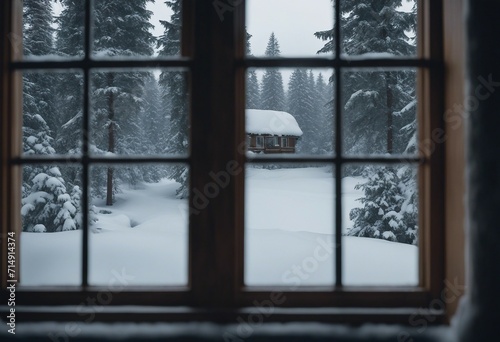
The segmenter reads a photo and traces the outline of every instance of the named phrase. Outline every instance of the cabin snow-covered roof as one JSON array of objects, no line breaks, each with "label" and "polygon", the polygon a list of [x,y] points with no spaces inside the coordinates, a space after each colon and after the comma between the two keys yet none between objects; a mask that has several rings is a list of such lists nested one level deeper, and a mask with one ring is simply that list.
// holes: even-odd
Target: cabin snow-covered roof
[{"label": "cabin snow-covered roof", "polygon": [[302,136],[303,133],[294,117],[290,114],[286,112],[268,110],[246,109],[246,132],[252,134],[269,134],[281,136],[283,135],[292,136]]}]

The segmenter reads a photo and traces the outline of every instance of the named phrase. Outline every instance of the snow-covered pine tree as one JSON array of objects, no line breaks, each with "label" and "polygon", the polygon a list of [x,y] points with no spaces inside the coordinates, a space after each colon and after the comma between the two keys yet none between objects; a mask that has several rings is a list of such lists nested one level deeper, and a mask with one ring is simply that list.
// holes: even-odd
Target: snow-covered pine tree
[{"label": "snow-covered pine tree", "polygon": [[324,128],[329,126],[329,124],[324,122],[324,113],[320,107],[323,104],[321,100],[321,94],[317,91],[315,78],[311,69],[308,73],[307,90],[307,95],[312,105],[311,110],[309,115],[310,125],[310,129],[312,137],[310,144],[310,153],[315,154],[321,153],[323,146],[326,142],[321,138],[322,131]]},{"label": "snow-covered pine tree", "polygon": [[52,0],[25,0],[23,3],[23,47],[25,56],[45,56],[53,53],[53,40],[52,36],[54,31],[51,25],[53,21],[52,10]]},{"label": "snow-covered pine tree", "polygon": [[[54,107],[54,98],[51,89],[53,78],[49,73],[29,72],[23,74],[23,153],[29,155],[43,155],[54,154],[53,141],[47,119],[53,117]],[[31,230],[36,226],[41,230],[52,229],[54,225],[54,220],[60,208],[57,199],[50,195],[44,196],[36,186],[45,173],[51,170],[58,173],[58,169],[54,167],[25,165],[23,169],[23,180],[22,203],[23,231]],[[23,2],[23,16],[24,56],[45,56],[53,53],[52,2],[48,0],[39,1],[27,0]],[[64,187],[57,190],[57,195],[64,195],[66,191]],[[31,207],[24,205],[29,202],[35,204]]]},{"label": "snow-covered pine tree", "polygon": [[75,206],[76,203],[70,194],[67,193],[65,183],[58,168],[55,167],[46,168],[46,172],[39,172],[32,180],[32,184],[28,195],[22,199],[22,204],[21,213],[23,220],[23,231],[40,232],[54,232],[71,230],[75,230],[81,228],[81,214],[79,214],[79,208]]},{"label": "snow-covered pine tree", "polygon": [[[57,73],[55,89],[57,120],[54,132],[54,147],[58,154],[77,154],[81,153],[82,130],[83,88],[83,74],[79,72],[71,72]],[[55,54],[67,58],[71,58],[75,56],[84,57],[83,45],[84,2],[76,0],[59,0],[62,6],[61,14],[54,19],[57,26],[55,37]],[[61,165],[60,170],[67,187],[75,186],[80,190],[81,182],[81,168],[72,167]]]},{"label": "snow-covered pine tree", "polygon": [[334,128],[333,105],[331,99],[333,92],[333,90],[330,83],[326,83],[322,74],[323,73],[319,73],[315,85],[315,93],[314,110],[319,114],[318,123],[319,121],[318,134],[318,153],[323,154],[333,153]]},{"label": "snow-covered pine tree", "polygon": [[[136,135],[141,120],[140,116],[143,103],[142,99],[145,79],[151,75],[147,72],[133,71],[125,72],[97,72],[92,75],[94,101],[92,127],[95,133],[92,140],[98,149],[111,153],[130,154],[140,153],[142,142],[142,137]],[[152,27],[150,20],[152,13],[146,7],[151,0],[95,0],[94,5],[94,53],[99,56],[107,57],[124,56],[132,56],[139,57],[152,55],[155,40],[150,31]],[[132,179],[140,181],[137,177],[142,174],[131,168],[116,170],[109,166],[106,171],[106,205],[112,205],[114,194],[119,188],[119,180],[127,182]],[[94,183],[93,190],[102,189],[102,184]],[[94,179],[102,181],[103,174]]]},{"label": "snow-covered pine tree", "polygon": [[[346,73],[343,79],[343,103],[345,123],[345,148],[348,153],[362,154],[373,153],[403,153],[408,145],[409,133],[412,129],[411,123],[415,121],[415,72],[408,70],[400,71],[371,71]],[[415,176],[413,169],[406,166],[402,168],[389,167],[376,169],[372,168],[363,169],[362,174],[368,181],[359,187],[364,190],[365,197],[361,198],[362,207],[351,211],[351,218],[355,223],[348,235],[377,237],[407,243],[415,243],[417,234],[416,213],[418,207],[415,192],[400,190],[414,188]],[[387,0],[364,2],[353,0],[346,0],[341,4],[343,54],[360,55],[368,53],[380,53],[401,56],[413,55],[416,50],[414,38],[407,35],[408,32],[415,32],[416,20],[416,4],[411,12],[401,12],[402,0]],[[327,42],[319,53],[333,51],[333,29],[314,33],[317,37]],[[402,209],[403,202],[406,208],[412,208],[408,212]]]},{"label": "snow-covered pine tree", "polygon": [[[59,126],[56,132],[55,138],[56,140],[55,147],[58,153],[67,154],[81,153],[82,126],[83,90],[83,74],[70,72],[59,74],[57,84],[58,91],[57,92],[59,111]],[[83,45],[84,2],[77,0],[60,0],[63,7],[61,13],[55,20],[57,26],[55,44],[57,54],[63,57],[70,57],[74,56],[83,57],[84,53],[83,49]],[[61,171],[65,179],[73,183],[79,183],[80,176],[77,172],[75,168],[63,168]]]},{"label": "snow-covered pine tree", "polygon": [[[169,124],[169,119],[166,108],[163,103],[161,91],[158,81],[152,73],[145,81],[144,90],[142,114],[141,113],[142,122],[139,128],[141,132],[140,136],[144,137],[140,153],[152,155],[157,154],[162,154],[167,147],[168,141],[167,133]],[[140,168],[143,174],[142,178],[147,182],[157,182],[161,179],[167,176],[165,166],[155,164],[153,165],[145,165]]]},{"label": "snow-covered pine tree", "polygon": [[[267,110],[286,111],[286,103],[281,72],[275,68],[270,68],[265,70],[262,81],[261,102],[261,108]],[[273,32],[270,36],[265,53],[266,57],[277,57],[281,55],[280,49],[278,41]]]},{"label": "snow-covered pine tree", "polygon": [[303,69],[295,69],[290,78],[288,86],[288,112],[293,115],[303,132],[303,135],[299,141],[297,148],[298,152],[309,154],[313,153],[315,136],[314,126],[313,121],[314,101],[312,97],[313,92],[310,86],[307,70]]},{"label": "snow-covered pine tree", "polygon": [[364,191],[364,197],[358,199],[364,207],[351,210],[350,218],[354,223],[347,235],[354,236],[378,238],[401,243],[416,244],[418,240],[417,233],[418,228],[415,184],[413,180],[415,174],[409,166],[397,167],[391,166],[389,167],[368,167],[364,169],[362,176],[368,180],[364,183],[356,185],[355,189],[360,189]]},{"label": "snow-covered pine tree", "polygon": [[[400,129],[414,119],[415,111],[406,116],[406,120],[395,120],[394,113],[399,111],[415,99],[415,89],[414,85],[415,73],[410,70],[379,72],[375,71],[363,72],[350,72],[345,75],[343,89],[343,104],[344,108],[346,137],[345,146],[347,152],[358,153],[400,153],[407,146],[396,138]],[[411,12],[400,11],[403,0],[390,0],[372,1],[367,3],[354,0],[347,0],[342,3],[341,11],[342,15],[342,41],[343,53],[351,55],[359,55],[367,53],[387,53],[397,56],[406,56],[414,54],[416,50],[413,38],[407,36],[407,32],[414,32],[416,23],[416,8]],[[319,53],[332,51],[333,45],[333,29],[314,33],[317,37],[327,42]],[[381,134],[367,134],[366,127],[370,127],[370,133],[378,132]]]},{"label": "snow-covered pine tree", "polygon": [[[54,126],[50,124],[54,116],[54,95],[52,91],[54,79],[52,74],[37,72],[25,72],[23,75],[23,94],[24,98],[23,107],[23,127],[25,138],[25,144],[28,137],[35,137],[43,140],[43,145],[52,144],[52,138],[47,138]],[[23,4],[23,41],[24,55],[29,56],[44,56],[53,54],[54,50],[53,45],[53,32],[52,1],[48,0],[26,0]],[[30,138],[32,147],[37,144]],[[41,153],[44,154],[49,153],[47,149]],[[40,151],[32,151],[37,154]]]},{"label": "snow-covered pine tree", "polygon": [[[247,69],[246,92],[246,109],[260,109],[260,97],[261,99],[260,88],[258,78],[255,69]],[[251,51],[251,45],[250,40],[252,36],[246,31],[246,51],[247,55],[252,56]]]},{"label": "snow-covered pine tree", "polygon": [[[169,104],[170,112],[170,122],[168,132],[168,140],[167,147],[163,152],[174,154],[183,154],[187,152],[189,140],[188,134],[189,130],[187,99],[187,82],[185,72],[163,72],[160,76],[160,84],[162,88],[164,101]],[[181,34],[182,16],[181,0],[173,0],[164,2],[173,12],[169,21],[160,21],[165,30],[163,35],[159,37],[157,44],[160,56],[176,56],[181,54]],[[178,165],[170,167],[169,176],[180,184],[176,194],[180,198],[186,198],[188,195],[188,171],[185,166]]]},{"label": "snow-covered pine tree", "polygon": [[[23,153],[27,155],[34,155],[32,154],[43,155],[54,154],[55,150],[52,146],[53,139],[50,135],[50,131],[48,126],[42,116],[31,110],[36,110],[35,97],[30,94],[30,85],[25,79],[23,90],[23,112]],[[44,172],[45,168],[44,166],[25,165],[23,168],[23,185],[24,193],[28,194],[30,191],[32,179],[39,173]]]}]

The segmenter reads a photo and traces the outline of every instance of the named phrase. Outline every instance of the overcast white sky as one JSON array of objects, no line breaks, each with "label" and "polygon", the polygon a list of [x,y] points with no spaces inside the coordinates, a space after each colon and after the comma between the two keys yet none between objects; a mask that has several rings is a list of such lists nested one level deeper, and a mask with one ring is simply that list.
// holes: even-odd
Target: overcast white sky
[{"label": "overcast white sky", "polygon": [[270,34],[274,32],[277,39],[280,45],[282,56],[287,57],[294,56],[309,57],[316,56],[316,52],[325,44],[314,36],[314,32],[331,29],[333,26],[333,9],[331,0],[252,0],[247,0],[247,14],[246,19],[248,32],[252,35],[251,41],[252,49],[252,53],[256,56],[263,56],[265,51]]},{"label": "overcast white sky", "polygon": [[[283,56],[313,56],[324,44],[313,36],[314,32],[331,28],[333,24],[332,1],[328,0],[247,0],[247,30],[251,35],[252,53],[256,56],[263,55],[271,32],[274,32],[280,44]],[[157,37],[163,33],[163,28],[158,20],[169,20],[171,12],[162,0],[156,0],[155,3],[149,3],[148,7],[154,14],[151,22],[156,26],[153,33]],[[288,9],[283,12],[283,8]]]},{"label": "overcast white sky", "polygon": [[[325,44],[314,36],[314,32],[330,29],[333,25],[333,9],[331,0],[247,0],[247,12],[246,23],[248,32],[252,35],[251,42],[251,51],[254,56],[263,56],[265,51],[270,34],[274,32],[280,45],[282,57],[310,57],[319,56],[315,53]],[[163,0],[157,0],[153,3],[149,3],[148,7],[153,13],[151,21],[155,27],[152,33],[156,36],[163,35],[163,27],[159,20],[170,20],[171,11]],[[286,87],[291,70],[283,70],[284,82]],[[412,2],[403,1],[405,10],[410,10]],[[56,14],[60,13],[60,6],[57,2],[54,7]]]},{"label": "overcast white sky", "polygon": [[[247,0],[247,15],[246,19],[248,32],[252,35],[251,42],[252,55],[263,57],[271,32],[274,32],[279,42],[283,57],[314,57],[319,49],[325,44],[314,36],[314,32],[330,29],[333,25],[333,13],[331,0]],[[155,27],[153,34],[158,37],[163,34],[163,27],[158,20],[170,20],[171,10],[165,5],[163,0],[156,0],[155,3],[149,3],[148,7],[153,13],[152,22]],[[288,69],[283,69],[284,86],[287,87],[288,80],[292,70]],[[322,70],[326,78],[329,71]],[[263,73],[259,72],[260,78]],[[288,9],[283,12],[283,8]]]}]

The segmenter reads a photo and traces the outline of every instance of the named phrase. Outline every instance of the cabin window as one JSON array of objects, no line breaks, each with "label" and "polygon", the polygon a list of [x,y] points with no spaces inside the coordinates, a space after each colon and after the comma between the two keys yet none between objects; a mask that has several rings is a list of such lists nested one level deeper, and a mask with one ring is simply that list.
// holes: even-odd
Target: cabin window
[{"label": "cabin window", "polygon": [[278,137],[266,137],[266,147],[269,148],[274,148],[278,146],[279,146],[278,139]]},{"label": "cabin window", "polygon": [[264,138],[261,136],[257,136],[256,139],[256,147],[261,148],[265,147],[264,146]]},{"label": "cabin window", "polygon": [[[387,28],[378,15],[364,18],[379,34],[404,41],[403,50],[355,50],[360,46],[369,46],[371,40],[356,29],[356,11],[382,13],[377,1],[368,2],[374,11],[360,10],[352,1],[320,0],[317,6],[295,5],[287,1],[276,1],[282,7],[273,7],[280,21],[261,15],[270,9],[268,0],[249,0],[226,7],[216,7],[209,1],[186,0],[171,1],[165,18],[164,34],[146,34],[146,27],[129,47],[115,47],[120,42],[107,39],[117,30],[106,31],[114,13],[99,17],[106,10],[131,10],[128,2],[109,1],[111,8],[104,6],[105,0],[66,2],[57,16],[68,30],[47,35],[61,51],[23,50],[22,35],[23,1],[11,0],[2,2],[2,36],[12,38],[2,57],[2,157],[2,233],[24,234],[18,246],[16,271],[20,282],[19,303],[31,305],[81,304],[87,297],[100,298],[102,286],[123,278],[127,281],[106,305],[163,305],[172,307],[237,308],[268,305],[275,307],[426,307],[440,292],[442,254],[429,246],[440,246],[443,205],[436,179],[441,179],[442,145],[431,150],[424,144],[439,127],[442,61],[440,53],[429,41],[441,33],[440,20],[428,14],[440,10],[440,1],[421,0],[383,12],[405,27]],[[297,155],[246,154],[245,108],[290,112],[300,126],[281,115],[259,134],[276,136],[256,136],[256,147],[279,149],[281,135],[300,137]],[[56,225],[44,220],[43,210],[34,210],[49,200],[59,209]],[[384,189],[405,189],[404,193],[368,198],[370,182]],[[49,120],[36,112],[40,107],[52,93],[57,94]],[[317,320],[314,314],[292,313],[269,318]],[[300,33],[316,32],[309,45],[292,42]],[[306,18],[321,18],[321,25],[308,28],[294,24]],[[34,252],[50,239],[53,244],[45,250],[64,250],[64,254]],[[138,8],[142,22],[147,27],[148,8]],[[374,212],[369,206],[348,207],[369,202],[381,206]],[[404,274],[389,279],[379,269]],[[303,93],[315,96],[314,104],[299,96]],[[75,114],[62,120],[67,105]],[[52,126],[61,129],[56,138],[50,136]],[[290,147],[289,138],[283,137],[280,147]],[[343,319],[333,311],[326,314],[331,319]],[[2,273],[2,293],[9,283]],[[363,222],[364,217],[380,217],[374,222]],[[197,311],[203,319],[218,319]],[[7,257],[1,258],[3,269],[7,269]],[[41,90],[30,97],[31,86]],[[388,266],[406,263],[395,271]],[[60,236],[72,236],[59,245]],[[406,323],[409,315],[400,315],[400,321]],[[156,46],[154,36],[163,36]],[[360,218],[357,226],[350,217]],[[295,50],[303,44],[308,50]],[[148,201],[154,195],[159,202]],[[126,25],[118,20],[112,25]]]}]

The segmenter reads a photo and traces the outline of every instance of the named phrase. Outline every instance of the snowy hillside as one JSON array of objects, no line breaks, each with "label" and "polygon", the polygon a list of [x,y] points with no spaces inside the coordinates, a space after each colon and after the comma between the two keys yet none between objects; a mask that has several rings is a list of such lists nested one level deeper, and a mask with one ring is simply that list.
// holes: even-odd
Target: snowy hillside
[{"label": "snowy hillside", "polygon": [[[293,287],[299,285],[333,285],[334,265],[333,234],[334,180],[327,168],[272,169],[247,169],[247,203],[246,280],[249,285],[280,285]],[[124,189],[113,207],[106,207],[103,202],[95,202],[98,212],[97,233],[90,233],[89,250],[90,260],[89,279],[91,284],[106,285],[118,274],[126,273],[129,277],[128,285],[181,285],[187,283],[187,218],[184,210],[186,202],[176,198],[175,193],[179,184],[167,179],[158,183],[142,185],[133,189]],[[344,283],[350,285],[417,285],[418,254],[416,246],[366,238],[344,237]],[[79,285],[81,257],[81,230],[56,233],[21,233],[21,281],[23,285]],[[360,204],[355,200],[361,196],[361,192],[353,187],[363,179],[344,178],[344,217],[347,221],[343,230],[352,223],[347,220],[350,209]]]}]

